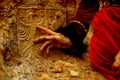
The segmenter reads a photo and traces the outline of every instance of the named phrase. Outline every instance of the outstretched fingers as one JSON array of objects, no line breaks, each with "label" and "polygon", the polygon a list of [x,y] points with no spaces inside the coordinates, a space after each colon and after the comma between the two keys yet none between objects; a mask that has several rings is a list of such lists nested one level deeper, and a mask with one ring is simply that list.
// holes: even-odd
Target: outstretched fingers
[{"label": "outstretched fingers", "polygon": [[40,30],[45,32],[46,33],[50,35],[56,34],[57,33],[49,29],[42,26],[36,26],[36,28]]},{"label": "outstretched fingers", "polygon": [[41,41],[45,39],[47,37],[44,35],[36,38],[35,38],[33,42],[35,43]]},{"label": "outstretched fingers", "polygon": [[40,51],[43,51],[45,48],[46,47],[50,45],[51,43],[51,41],[47,41],[44,43],[43,44],[40,48]]},{"label": "outstretched fingers", "polygon": [[52,44],[48,46],[46,50],[47,53],[49,53],[50,49],[55,46],[52,45]]},{"label": "outstretched fingers", "polygon": [[43,40],[52,40],[56,39],[56,36],[54,35],[42,35],[42,36],[35,38],[34,41],[35,43]]}]

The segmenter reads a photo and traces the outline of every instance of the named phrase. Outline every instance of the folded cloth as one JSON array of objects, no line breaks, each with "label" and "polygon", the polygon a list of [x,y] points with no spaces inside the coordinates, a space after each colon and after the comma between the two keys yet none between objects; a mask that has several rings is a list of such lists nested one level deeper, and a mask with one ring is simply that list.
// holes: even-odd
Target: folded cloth
[{"label": "folded cloth", "polygon": [[[82,22],[84,25],[84,23],[89,24],[90,24],[93,18],[96,13],[97,11],[98,13],[99,8],[99,4],[98,0],[81,0],[80,4],[79,2],[79,7],[78,8],[75,16],[74,19],[75,20]],[[88,27],[89,27],[89,26],[88,25]]]},{"label": "folded cloth", "polygon": [[120,9],[119,7],[115,7],[109,6],[104,8],[96,14],[92,23],[93,31],[93,35],[90,41],[90,50],[89,52],[91,63],[95,69],[103,75],[110,80],[120,80],[120,71],[117,71],[112,69],[112,65],[115,59],[114,59],[116,55],[120,49]]}]

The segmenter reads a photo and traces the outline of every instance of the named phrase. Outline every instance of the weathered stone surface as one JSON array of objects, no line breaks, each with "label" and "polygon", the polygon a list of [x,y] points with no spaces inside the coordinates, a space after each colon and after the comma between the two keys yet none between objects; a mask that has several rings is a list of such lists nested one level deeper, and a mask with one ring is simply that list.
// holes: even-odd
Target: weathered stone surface
[{"label": "weathered stone surface", "polygon": [[[34,38],[43,34],[35,29],[36,25],[38,25],[46,27],[54,31],[56,29],[62,26],[68,25],[70,21],[74,16],[78,5],[76,5],[81,0],[76,0],[76,2],[73,1],[75,0],[70,0],[74,2],[66,3],[67,0],[0,0],[0,80],[87,80],[89,79],[94,80],[99,79],[99,77],[103,77],[100,75],[94,71],[90,65],[89,61],[88,56],[84,56],[84,60],[63,54],[63,52],[58,49],[52,49],[48,55],[44,52],[40,52],[39,48],[40,48],[41,44],[34,44],[33,42]],[[99,75],[99,76],[96,77],[92,75]],[[106,80],[103,78],[101,78],[101,80]]]}]

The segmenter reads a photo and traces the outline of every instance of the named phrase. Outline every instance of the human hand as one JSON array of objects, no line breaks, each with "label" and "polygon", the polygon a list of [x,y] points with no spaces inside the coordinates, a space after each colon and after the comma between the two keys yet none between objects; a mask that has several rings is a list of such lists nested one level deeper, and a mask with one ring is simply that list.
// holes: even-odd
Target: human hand
[{"label": "human hand", "polygon": [[35,27],[42,32],[49,34],[47,35],[43,35],[34,39],[34,43],[36,43],[40,41],[44,41],[43,40],[45,41],[41,47],[40,46],[40,51],[43,51],[46,47],[46,52],[49,53],[50,49],[54,47],[59,48],[69,48],[72,44],[72,43],[69,38],[60,33],[55,32],[47,28],[40,26]]},{"label": "human hand", "polygon": [[120,50],[115,57],[115,60],[112,67],[113,69],[118,71],[119,73],[120,71]]}]

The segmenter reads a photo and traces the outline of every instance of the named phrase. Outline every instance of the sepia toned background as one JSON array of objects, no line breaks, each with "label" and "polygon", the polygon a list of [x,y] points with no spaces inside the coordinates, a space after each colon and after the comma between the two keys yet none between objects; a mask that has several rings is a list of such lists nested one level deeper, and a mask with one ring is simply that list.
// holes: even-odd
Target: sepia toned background
[{"label": "sepia toned background", "polygon": [[[34,44],[33,42],[34,38],[43,35],[40,31],[36,30],[36,25],[38,25],[43,26],[52,30],[54,30],[53,31],[62,26],[63,27],[69,24],[72,19],[73,19],[79,4],[80,0],[69,0],[71,1],[63,0],[0,0],[0,80],[106,80],[105,78],[95,71],[92,67],[90,63],[89,56],[88,52],[87,52],[83,54],[83,58],[79,58],[72,56],[67,55],[58,49],[52,49],[49,54],[46,54],[46,51],[41,52],[39,49],[43,42],[39,44]],[[88,32],[88,34],[84,42],[89,45],[89,41],[92,34],[92,32]]]}]

